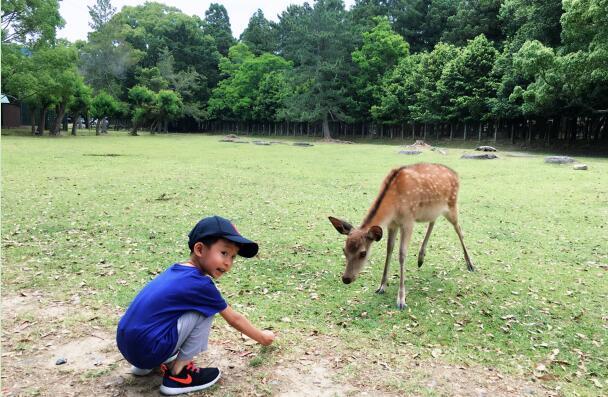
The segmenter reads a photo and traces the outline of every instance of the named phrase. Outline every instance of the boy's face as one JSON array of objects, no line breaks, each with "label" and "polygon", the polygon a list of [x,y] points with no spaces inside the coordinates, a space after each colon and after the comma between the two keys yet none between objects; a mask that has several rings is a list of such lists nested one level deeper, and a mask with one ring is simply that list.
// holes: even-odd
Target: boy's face
[{"label": "boy's face", "polygon": [[237,254],[239,249],[237,245],[225,239],[220,239],[209,247],[198,241],[194,246],[194,255],[198,263],[197,264],[204,272],[215,279],[220,277],[231,269],[234,260]]}]

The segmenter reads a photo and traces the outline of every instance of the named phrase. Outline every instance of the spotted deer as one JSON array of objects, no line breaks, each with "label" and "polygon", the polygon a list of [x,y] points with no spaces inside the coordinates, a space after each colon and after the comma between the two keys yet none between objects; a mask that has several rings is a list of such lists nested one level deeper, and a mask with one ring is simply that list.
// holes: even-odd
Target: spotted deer
[{"label": "spotted deer", "polygon": [[341,280],[346,284],[353,282],[369,259],[372,242],[381,240],[384,230],[388,230],[387,254],[381,284],[375,293],[384,293],[386,288],[390,259],[393,249],[397,232],[400,231],[400,244],[399,259],[400,269],[399,290],[397,298],[397,306],[401,311],[405,306],[404,265],[407,251],[415,222],[429,222],[428,227],[418,255],[418,267],[422,266],[424,260],[426,247],[437,217],[443,215],[453,226],[460,240],[468,270],[475,271],[464,243],[462,231],[458,223],[457,197],[459,186],[459,179],[457,173],[448,167],[438,164],[421,163],[392,169],[385,178],[380,190],[361,225],[357,228],[342,220],[330,216],[329,220],[339,233],[347,235],[343,251],[346,258],[346,267]]}]

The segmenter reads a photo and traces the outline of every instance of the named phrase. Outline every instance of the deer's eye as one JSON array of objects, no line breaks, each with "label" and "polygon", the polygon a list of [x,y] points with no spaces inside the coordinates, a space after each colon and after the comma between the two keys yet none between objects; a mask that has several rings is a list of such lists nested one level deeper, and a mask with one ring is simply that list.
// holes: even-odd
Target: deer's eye
[{"label": "deer's eye", "polygon": [[360,260],[361,259],[362,259],[366,257],[367,253],[366,251],[363,251],[359,253]]}]

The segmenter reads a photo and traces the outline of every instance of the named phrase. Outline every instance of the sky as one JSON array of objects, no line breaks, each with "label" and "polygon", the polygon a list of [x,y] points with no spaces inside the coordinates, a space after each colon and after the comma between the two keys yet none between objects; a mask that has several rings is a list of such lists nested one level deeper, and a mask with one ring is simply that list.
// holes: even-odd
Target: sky
[{"label": "sky", "polygon": [[[231,24],[233,36],[238,39],[240,35],[246,27],[250,18],[258,8],[262,10],[266,18],[278,22],[278,15],[287,8],[289,4],[302,4],[306,1],[292,0],[283,1],[273,0],[216,0],[212,1],[192,0],[155,0],[177,8],[189,15],[196,15],[202,18],[212,2],[223,4],[227,11]],[[97,2],[94,0],[60,0],[60,12],[65,22],[64,28],[60,29],[56,35],[60,38],[65,38],[73,42],[80,39],[87,40],[87,33],[91,30],[88,24],[90,20],[87,6],[92,6]],[[117,12],[121,10],[124,5],[133,6],[145,4],[145,0],[111,0],[112,6],[116,8]],[[354,0],[346,0],[345,3],[347,8],[354,4]],[[314,2],[309,0],[310,4]]]}]

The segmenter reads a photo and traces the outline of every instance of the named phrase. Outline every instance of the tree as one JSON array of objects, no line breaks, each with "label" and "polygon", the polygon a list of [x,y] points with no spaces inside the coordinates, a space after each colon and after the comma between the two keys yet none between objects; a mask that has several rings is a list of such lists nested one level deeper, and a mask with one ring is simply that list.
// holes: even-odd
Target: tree
[{"label": "tree", "polygon": [[133,72],[133,68],[145,56],[145,51],[136,49],[127,39],[124,27],[118,18],[114,18],[100,26],[98,30],[88,34],[88,41],[75,43],[79,49],[79,68],[87,83],[96,91],[103,90],[116,97],[123,97],[128,75]]},{"label": "tree", "polygon": [[266,19],[261,9],[258,9],[252,16],[249,21],[248,25],[240,36],[240,41],[245,44],[255,55],[259,55],[265,52],[273,53],[277,51],[278,43],[277,32],[274,23]]},{"label": "tree", "polygon": [[390,124],[403,123],[411,119],[411,113],[410,108],[415,102],[418,89],[418,77],[421,73],[421,54],[414,55],[401,58],[397,66],[389,73],[384,76],[381,86],[380,99],[379,103],[372,106],[370,111],[373,119],[382,123]]},{"label": "tree", "polygon": [[444,113],[448,119],[455,118],[467,121],[480,120],[489,113],[490,106],[489,99],[493,97],[496,84],[491,78],[491,74],[497,54],[492,45],[484,35],[480,35],[469,41],[467,45],[457,57],[447,64],[438,83],[439,95],[449,98],[449,102],[444,108]]},{"label": "tree", "polygon": [[[278,111],[285,93],[286,85],[285,72],[291,69],[291,63],[280,57],[269,53],[265,53],[257,57],[250,55],[244,59],[233,58],[237,63],[229,67],[225,61],[221,64],[230,69],[230,76],[218,85],[209,101],[209,112],[213,117],[223,119],[234,119],[250,121],[276,121]],[[245,51],[235,51],[243,48],[244,44],[239,44],[230,49],[230,54],[241,54]]]},{"label": "tree", "polygon": [[111,0],[96,0],[96,4],[93,6],[87,6],[90,15],[92,20],[89,22],[89,26],[95,31],[99,31],[109,22],[112,17],[116,12],[116,8],[111,6]]},{"label": "tree", "polygon": [[538,40],[546,45],[553,47],[557,47],[560,43],[560,35],[561,31],[560,18],[562,14],[562,0],[507,0],[501,5],[498,16],[506,40],[512,48],[512,52],[518,51],[526,40]]},{"label": "tree", "polygon": [[417,81],[417,91],[415,94],[415,100],[410,104],[409,109],[413,120],[424,123],[433,123],[445,120],[449,120],[449,114],[444,114],[443,111],[448,104],[450,99],[446,92],[439,89],[438,84],[447,65],[459,56],[459,49],[454,46],[442,43],[438,43],[430,53],[421,53],[420,58],[418,72],[412,76]]},{"label": "tree", "polygon": [[100,129],[102,122],[105,117],[112,117],[116,113],[120,106],[118,101],[108,93],[101,91],[95,96],[91,102],[90,111],[92,116],[97,119],[96,128],[96,135],[100,135]]},{"label": "tree", "polygon": [[214,38],[217,46],[217,50],[224,56],[228,54],[228,49],[236,42],[232,34],[228,13],[223,5],[216,3],[211,3],[208,10],[205,13],[204,23],[205,21],[204,32]]},{"label": "tree", "polygon": [[132,118],[133,126],[130,134],[136,136],[137,136],[137,130],[150,120],[153,112],[153,106],[156,100],[155,94],[147,88],[142,86],[136,85],[129,90],[129,102],[131,103],[133,111],[132,112],[133,116]]},{"label": "tree", "polygon": [[292,83],[291,93],[286,99],[282,116],[293,120],[322,122],[324,139],[331,139],[328,120],[352,121],[348,111],[354,107],[354,103],[349,94],[349,80],[353,67],[351,59],[353,37],[343,2],[339,0],[318,0],[311,9],[306,2],[303,6],[289,6],[280,17],[279,28],[281,43],[280,51],[286,59],[293,61],[294,68],[288,80]]},{"label": "tree", "polygon": [[[219,80],[218,65],[220,55],[213,37],[206,34],[207,24],[198,17],[186,15],[175,8],[157,3],[147,3],[142,6],[132,7],[125,7],[113,17],[112,22],[116,21],[126,42],[143,54],[136,66],[146,68],[155,67],[168,50],[173,58],[173,67],[175,72],[194,70],[201,77],[200,83],[193,94],[199,103],[205,103],[208,99],[211,89],[216,86]],[[135,85],[134,79],[129,79],[125,83],[127,89]]]},{"label": "tree", "polygon": [[71,135],[76,135],[81,115],[86,114],[91,106],[92,94],[92,89],[88,86],[80,79],[75,87],[73,94],[67,106],[69,114],[71,114],[73,123]]},{"label": "tree", "polygon": [[55,39],[56,29],[64,26],[64,22],[59,12],[59,0],[8,0],[2,2],[1,20],[2,30],[2,44],[13,42],[24,44],[45,43],[52,43]]},{"label": "tree", "polygon": [[162,126],[163,132],[168,132],[168,123],[181,115],[183,105],[180,96],[172,90],[162,90],[157,94],[156,103],[156,108],[157,112],[156,119],[156,125],[159,130]]},{"label": "tree", "polygon": [[377,25],[369,31],[363,33],[363,45],[352,53],[352,58],[357,66],[357,72],[354,81],[357,92],[357,97],[358,101],[361,105],[361,112],[364,117],[368,115],[370,110],[373,105],[379,103],[381,98],[380,89],[380,83],[384,75],[391,72],[400,59],[407,56],[409,51],[409,46],[402,37],[393,31],[386,17],[376,17],[374,20]]},{"label": "tree", "polygon": [[502,41],[503,35],[499,24],[498,15],[501,4],[501,0],[468,0],[466,1],[459,1],[456,13],[448,18],[447,22],[447,26],[442,36],[442,41],[461,46],[466,45],[468,40],[471,40],[482,34],[490,41],[498,43]]}]

